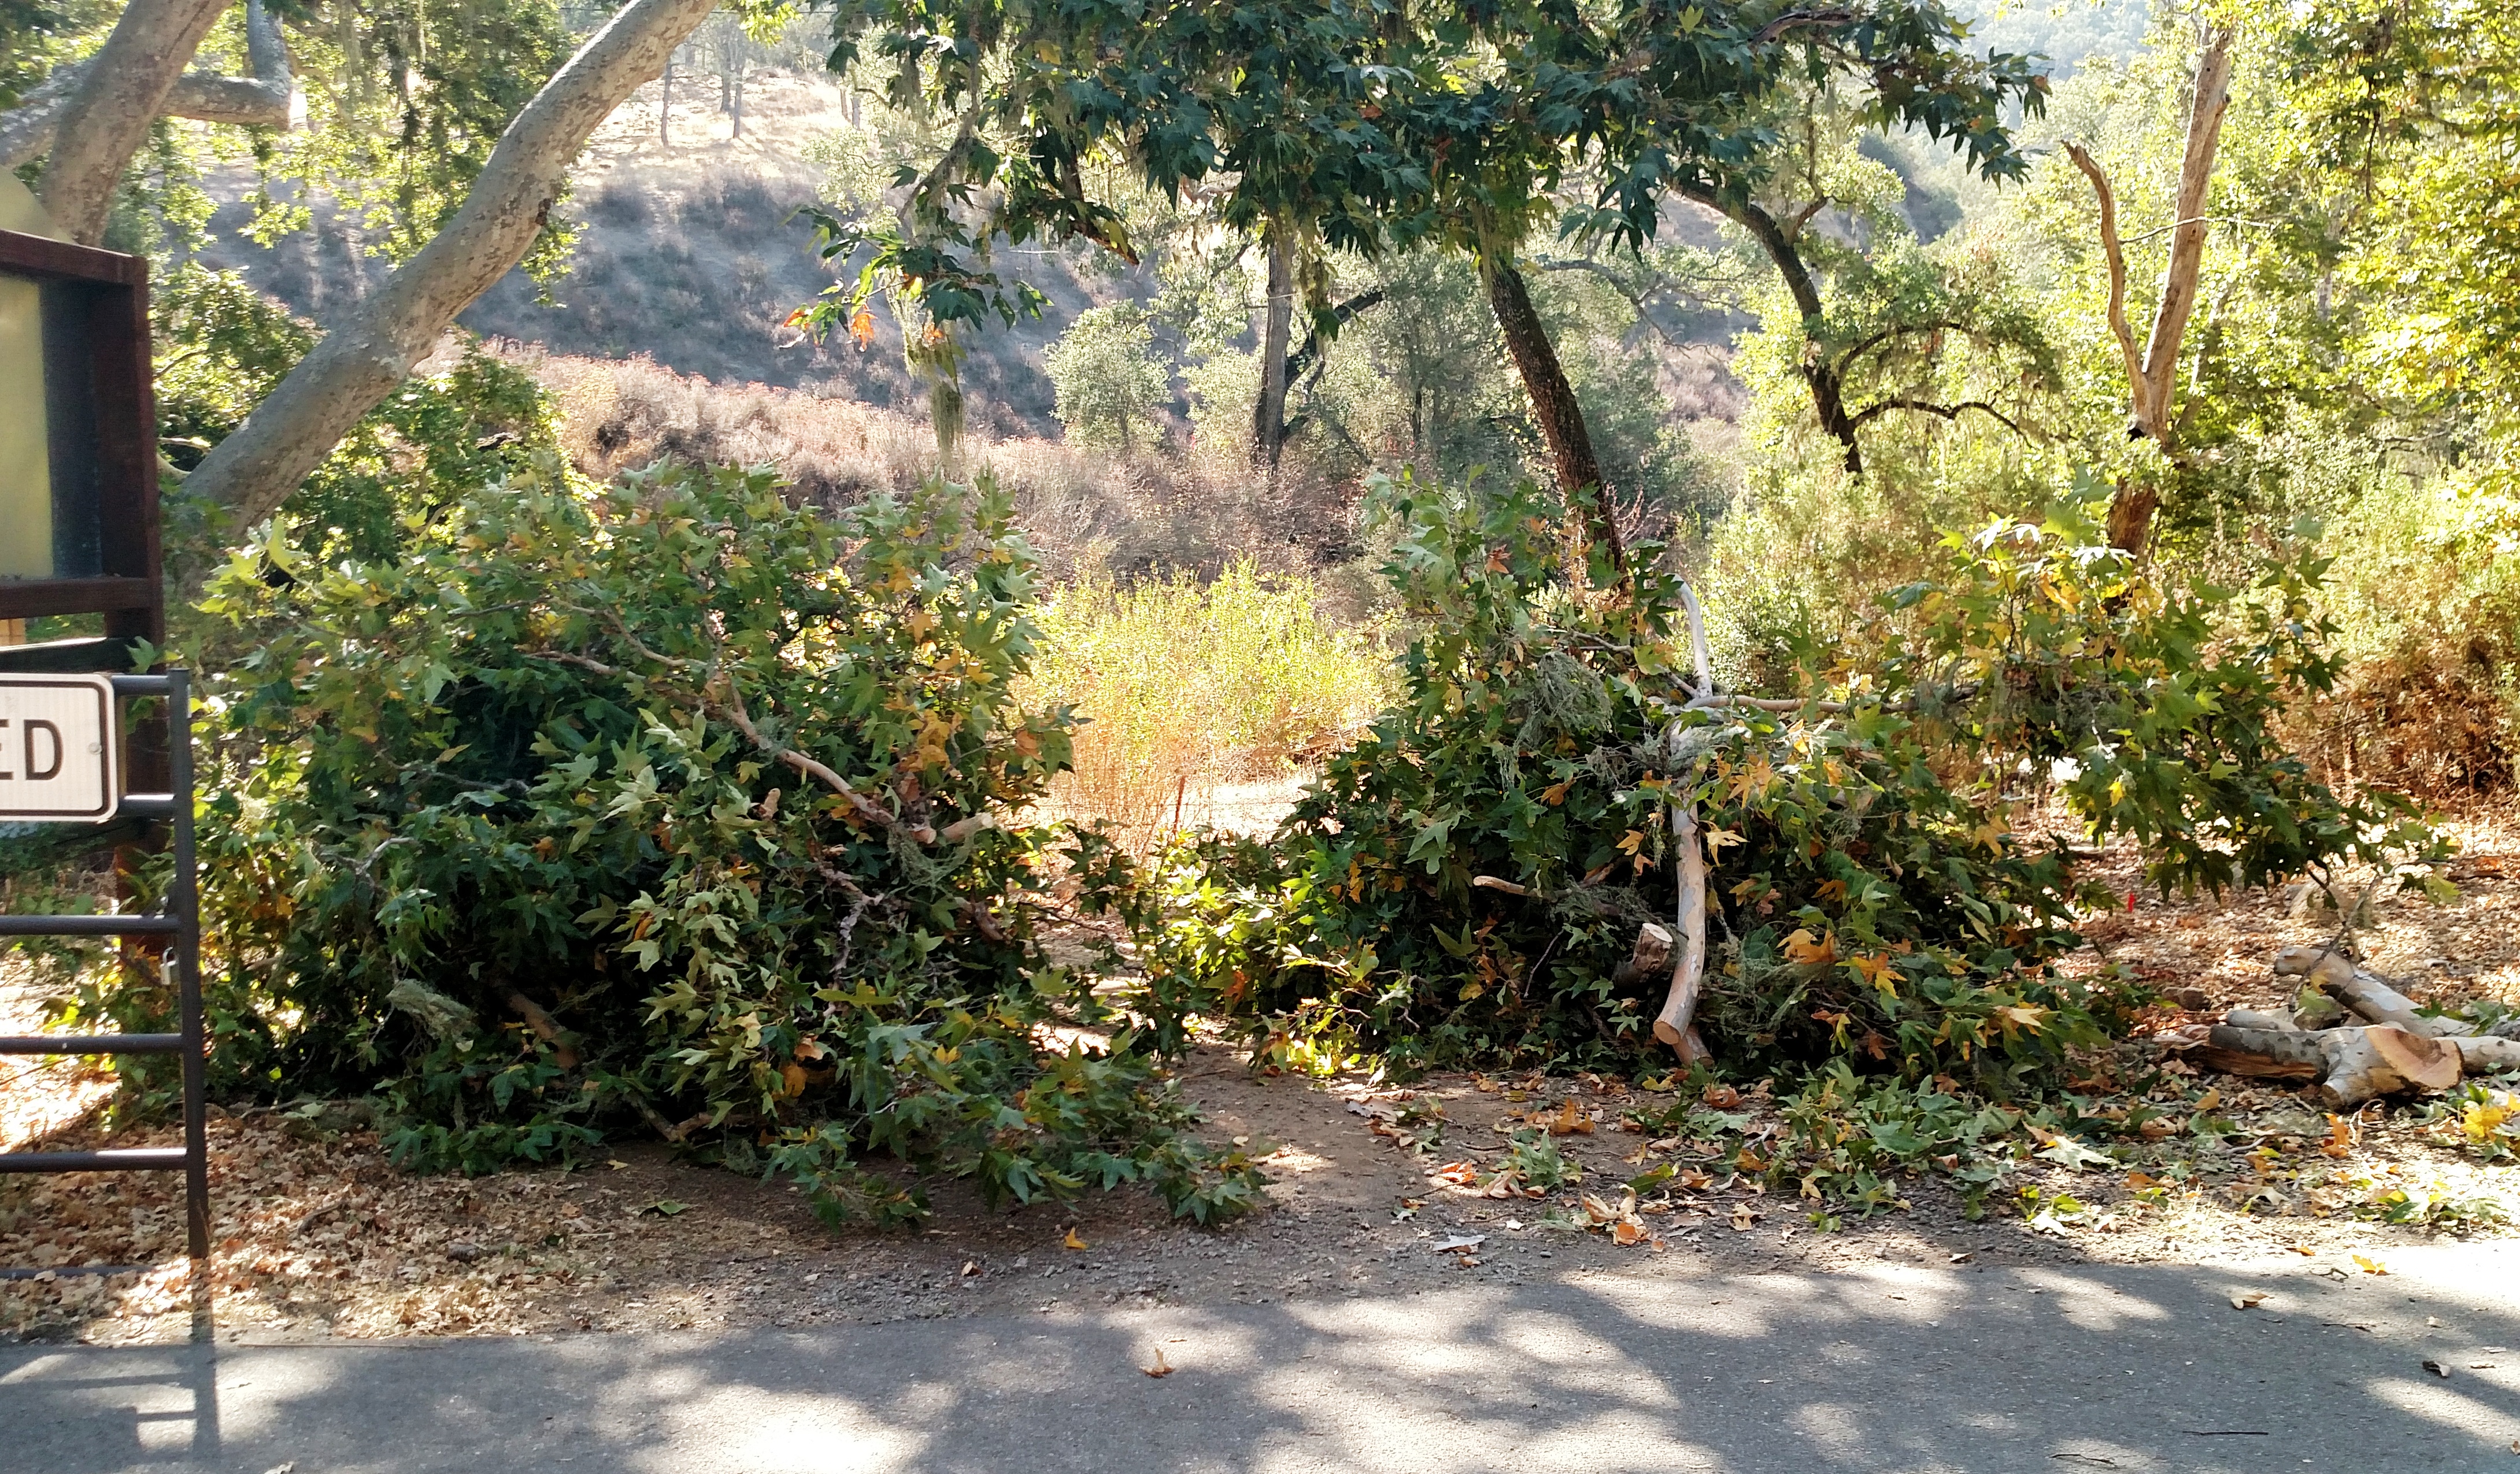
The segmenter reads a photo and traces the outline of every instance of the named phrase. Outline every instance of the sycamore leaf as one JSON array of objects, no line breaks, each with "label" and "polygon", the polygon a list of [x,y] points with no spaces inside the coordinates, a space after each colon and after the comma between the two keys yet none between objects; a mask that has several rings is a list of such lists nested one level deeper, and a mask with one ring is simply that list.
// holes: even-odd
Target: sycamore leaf
[{"label": "sycamore leaf", "polygon": [[1815,938],[1811,930],[1798,928],[1783,941],[1781,949],[1788,960],[1798,965],[1809,966],[1826,966],[1838,960],[1833,934],[1825,938]]}]

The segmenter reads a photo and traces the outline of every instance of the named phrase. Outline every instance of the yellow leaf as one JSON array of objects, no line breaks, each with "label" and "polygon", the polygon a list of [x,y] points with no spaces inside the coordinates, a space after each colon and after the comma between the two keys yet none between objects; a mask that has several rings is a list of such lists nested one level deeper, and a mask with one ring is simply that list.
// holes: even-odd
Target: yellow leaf
[{"label": "yellow leaf", "polygon": [[802,1066],[791,1062],[784,1066],[781,1072],[785,1095],[791,1097],[800,1095],[806,1083],[807,1073]]},{"label": "yellow leaf", "polygon": [[1569,782],[1559,782],[1543,791],[1541,796],[1545,804],[1554,806],[1562,802],[1570,786]]},{"label": "yellow leaf", "polygon": [[2210,1111],[2218,1107],[2223,1102],[2218,1087],[2208,1089],[2195,1103],[2195,1110],[2201,1112]]},{"label": "yellow leaf", "polygon": [[1782,950],[1789,961],[1802,966],[1826,966],[1838,960],[1833,936],[1817,940],[1808,929],[1798,929],[1784,940]]},{"label": "yellow leaf", "polygon": [[1995,1011],[1999,1024],[2008,1035],[2015,1026],[2034,1034],[2039,1032],[2049,1010],[2031,1004],[2012,1004],[1998,1007]]},{"label": "yellow leaf", "polygon": [[1080,1236],[1075,1227],[1071,1226],[1067,1231],[1063,1240],[1063,1247],[1072,1250],[1082,1251],[1088,1248],[1087,1242]]},{"label": "yellow leaf", "polygon": [[1636,855],[1645,837],[1642,831],[1631,829],[1617,843],[1615,848],[1632,855]]},{"label": "yellow leaf", "polygon": [[2374,1275],[2386,1275],[2389,1271],[2382,1264],[2359,1254],[2352,1255],[2357,1266],[2364,1272]]},{"label": "yellow leaf", "polygon": [[1868,956],[1858,956],[1850,959],[1850,963],[1864,979],[1867,984],[1875,988],[1888,996],[1896,996],[1898,980],[1890,958],[1886,953]]}]

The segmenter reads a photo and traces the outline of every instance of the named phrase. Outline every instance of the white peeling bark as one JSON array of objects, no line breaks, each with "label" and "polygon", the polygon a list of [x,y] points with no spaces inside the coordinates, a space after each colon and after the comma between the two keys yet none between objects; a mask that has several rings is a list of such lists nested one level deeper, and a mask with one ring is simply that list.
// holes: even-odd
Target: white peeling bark
[{"label": "white peeling bark", "polygon": [[715,0],[631,0],[546,84],[511,124],[457,213],[427,246],[342,317],[281,384],[188,478],[186,488],[219,506],[241,526],[268,517],[365,414],[397,388],[466,307],[520,261],[546,221],[570,166],[595,127],[640,85],[658,74],[672,51],[707,17]]},{"label": "white peeling bark", "polygon": [[39,196],[49,214],[70,240],[91,247],[101,241],[118,181],[195,53],[224,8],[227,0],[131,0],[106,42],[53,119],[57,142],[48,159]]},{"label": "white peeling bark", "polygon": [[[296,90],[281,28],[257,0],[249,0],[247,23],[250,76],[239,77],[201,71],[185,72],[168,91],[158,112],[162,115],[234,125],[285,129],[298,124]],[[91,63],[78,63],[57,69],[16,108],[0,115],[0,167],[14,168],[50,149],[71,96],[92,69]]]}]

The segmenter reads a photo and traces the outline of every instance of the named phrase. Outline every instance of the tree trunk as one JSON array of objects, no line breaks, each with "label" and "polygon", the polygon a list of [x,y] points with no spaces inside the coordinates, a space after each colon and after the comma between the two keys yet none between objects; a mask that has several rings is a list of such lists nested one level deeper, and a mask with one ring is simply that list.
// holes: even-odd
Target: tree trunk
[{"label": "tree trunk", "polygon": [[[2067,154],[2092,183],[2097,204],[2099,234],[2109,277],[2106,316],[2128,370],[2131,437],[2150,438],[2173,460],[2177,453],[2173,394],[2184,333],[2196,303],[2203,250],[2211,228],[2205,214],[2223,119],[2228,106],[2236,29],[2218,25],[2208,30],[2198,68],[2176,198],[2170,256],[2150,335],[2140,355],[2125,311],[2127,273],[2113,192],[2096,160],[2079,145],[2067,143]],[[2130,479],[2119,484],[2108,517],[2111,545],[2138,557],[2145,551],[2161,489],[2149,480]]]},{"label": "tree trunk", "polygon": [[1282,221],[1272,219],[1265,238],[1267,256],[1267,294],[1261,345],[1262,379],[1253,416],[1252,452],[1254,468],[1274,474],[1281,461],[1284,437],[1284,409],[1288,380],[1288,356],[1294,290],[1292,278],[1292,241]]},{"label": "tree trunk", "polygon": [[1840,441],[1844,448],[1843,464],[1850,475],[1860,475],[1863,469],[1857,426],[1844,404],[1843,367],[1820,350],[1819,335],[1826,314],[1817,285],[1793,241],[1769,213],[1749,200],[1683,186],[1682,195],[1722,213],[1749,232],[1778,269],[1804,321],[1807,350],[1798,369],[1813,396],[1816,413],[1823,432]]},{"label": "tree trunk", "polygon": [[2198,69],[2177,194],[2171,249],[2162,295],[2141,363],[2141,399],[2150,433],[2166,446],[2171,425],[2172,396],[2183,337],[2197,299],[2202,254],[2210,229],[2205,213],[2222,125],[2228,102],[2236,31],[2228,26],[2211,29]]},{"label": "tree trunk", "polygon": [[571,164],[593,131],[639,84],[657,74],[674,49],[708,16],[714,0],[631,0],[551,79],[512,122],[456,214],[423,250],[351,309],[187,480],[187,489],[218,506],[236,525],[249,526],[273,512],[363,416],[398,386],[461,312],[520,260],[544,226]]},{"label": "tree trunk", "polygon": [[[180,75],[160,103],[159,115],[233,125],[285,129],[294,125],[294,82],[280,27],[257,0],[248,6],[248,78],[195,71]],[[0,115],[0,168],[15,169],[52,147],[64,109],[94,68],[87,62],[57,68],[14,109]]]},{"label": "tree trunk", "polygon": [[1480,252],[1479,270],[1489,300],[1532,404],[1551,453],[1559,486],[1571,499],[1586,493],[1593,498],[1590,533],[1603,545],[1613,567],[1625,570],[1625,554],[1609,490],[1604,482],[1582,410],[1508,247],[1498,246]]},{"label": "tree trunk", "polygon": [[54,118],[55,144],[47,160],[40,198],[55,224],[75,244],[94,246],[102,239],[119,179],[201,43],[225,8],[226,0],[131,0],[68,102]]}]

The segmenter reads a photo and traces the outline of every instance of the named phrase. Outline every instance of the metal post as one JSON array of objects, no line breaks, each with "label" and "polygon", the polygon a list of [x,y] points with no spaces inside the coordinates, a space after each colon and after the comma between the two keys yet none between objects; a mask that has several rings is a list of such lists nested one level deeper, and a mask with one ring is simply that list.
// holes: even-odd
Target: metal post
[{"label": "metal post", "polygon": [[188,670],[171,669],[166,672],[170,795],[172,802],[173,875],[168,906],[179,927],[174,954],[183,1038],[182,1076],[187,1186],[188,1252],[192,1259],[205,1263],[209,1254],[209,1220],[206,1165],[205,1031],[199,966],[200,933],[196,873],[194,778]]}]

